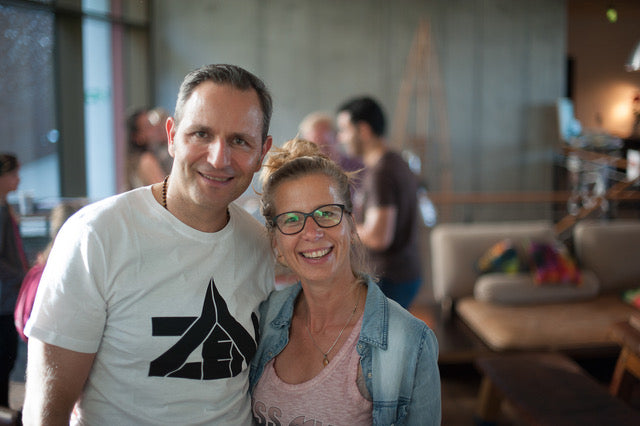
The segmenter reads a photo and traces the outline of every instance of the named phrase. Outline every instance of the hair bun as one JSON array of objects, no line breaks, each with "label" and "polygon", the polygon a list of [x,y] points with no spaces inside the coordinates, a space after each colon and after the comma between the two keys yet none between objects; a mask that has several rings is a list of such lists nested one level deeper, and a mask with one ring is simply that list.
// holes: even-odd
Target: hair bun
[{"label": "hair bun", "polygon": [[274,171],[279,169],[286,164],[297,159],[307,157],[320,157],[328,160],[329,158],[319,147],[316,143],[296,137],[284,143],[281,148],[272,148],[264,162],[262,176],[262,182],[264,183]]}]

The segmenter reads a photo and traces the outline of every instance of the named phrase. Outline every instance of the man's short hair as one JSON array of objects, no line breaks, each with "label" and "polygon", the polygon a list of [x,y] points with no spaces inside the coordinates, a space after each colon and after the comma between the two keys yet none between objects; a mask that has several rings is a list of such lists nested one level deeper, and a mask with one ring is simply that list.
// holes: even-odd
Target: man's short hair
[{"label": "man's short hair", "polygon": [[364,96],[362,97],[352,98],[338,107],[338,113],[344,112],[348,112],[351,118],[351,122],[355,124],[362,122],[368,123],[373,132],[378,136],[383,136],[386,131],[386,122],[384,113],[379,103],[371,97]]},{"label": "man's short hair", "polygon": [[186,75],[180,87],[178,95],[174,115],[176,126],[182,118],[184,106],[197,86],[206,81],[211,81],[217,84],[227,84],[239,90],[243,91],[252,89],[255,90],[258,96],[263,116],[262,131],[262,142],[266,141],[268,135],[272,111],[272,99],[270,94],[263,81],[253,74],[238,66],[226,64],[210,64],[197,69]]},{"label": "man's short hair", "polygon": [[19,163],[17,158],[15,154],[11,153],[0,153],[0,176],[1,176],[14,170],[19,167]]}]

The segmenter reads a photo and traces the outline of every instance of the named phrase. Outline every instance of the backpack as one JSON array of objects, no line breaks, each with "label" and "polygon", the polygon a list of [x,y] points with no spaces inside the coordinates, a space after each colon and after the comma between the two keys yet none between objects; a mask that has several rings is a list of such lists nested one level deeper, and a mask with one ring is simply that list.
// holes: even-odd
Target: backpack
[{"label": "backpack", "polygon": [[17,332],[23,341],[27,342],[28,338],[24,333],[24,328],[30,316],[33,306],[37,290],[44,268],[44,264],[37,263],[28,271],[23,280],[18,296],[14,312],[14,321]]}]

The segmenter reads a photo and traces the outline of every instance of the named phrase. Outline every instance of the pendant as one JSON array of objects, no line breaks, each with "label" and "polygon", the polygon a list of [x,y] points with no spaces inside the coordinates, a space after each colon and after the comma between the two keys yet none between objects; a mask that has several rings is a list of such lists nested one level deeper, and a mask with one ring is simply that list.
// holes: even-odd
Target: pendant
[{"label": "pendant", "polygon": [[328,361],[327,355],[324,355],[323,363],[323,367],[326,367],[329,363],[329,359]]}]

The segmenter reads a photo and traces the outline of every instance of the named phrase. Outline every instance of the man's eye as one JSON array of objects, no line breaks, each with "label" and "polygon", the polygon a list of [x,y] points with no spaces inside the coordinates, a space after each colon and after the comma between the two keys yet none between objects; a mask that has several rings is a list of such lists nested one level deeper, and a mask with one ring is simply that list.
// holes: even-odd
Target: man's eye
[{"label": "man's eye", "polygon": [[194,133],[197,138],[205,138],[207,137],[207,133],[203,131],[198,131]]},{"label": "man's eye", "polygon": [[249,143],[245,140],[241,138],[237,138],[237,137],[233,139],[233,144],[240,146],[247,146],[248,144]]}]

